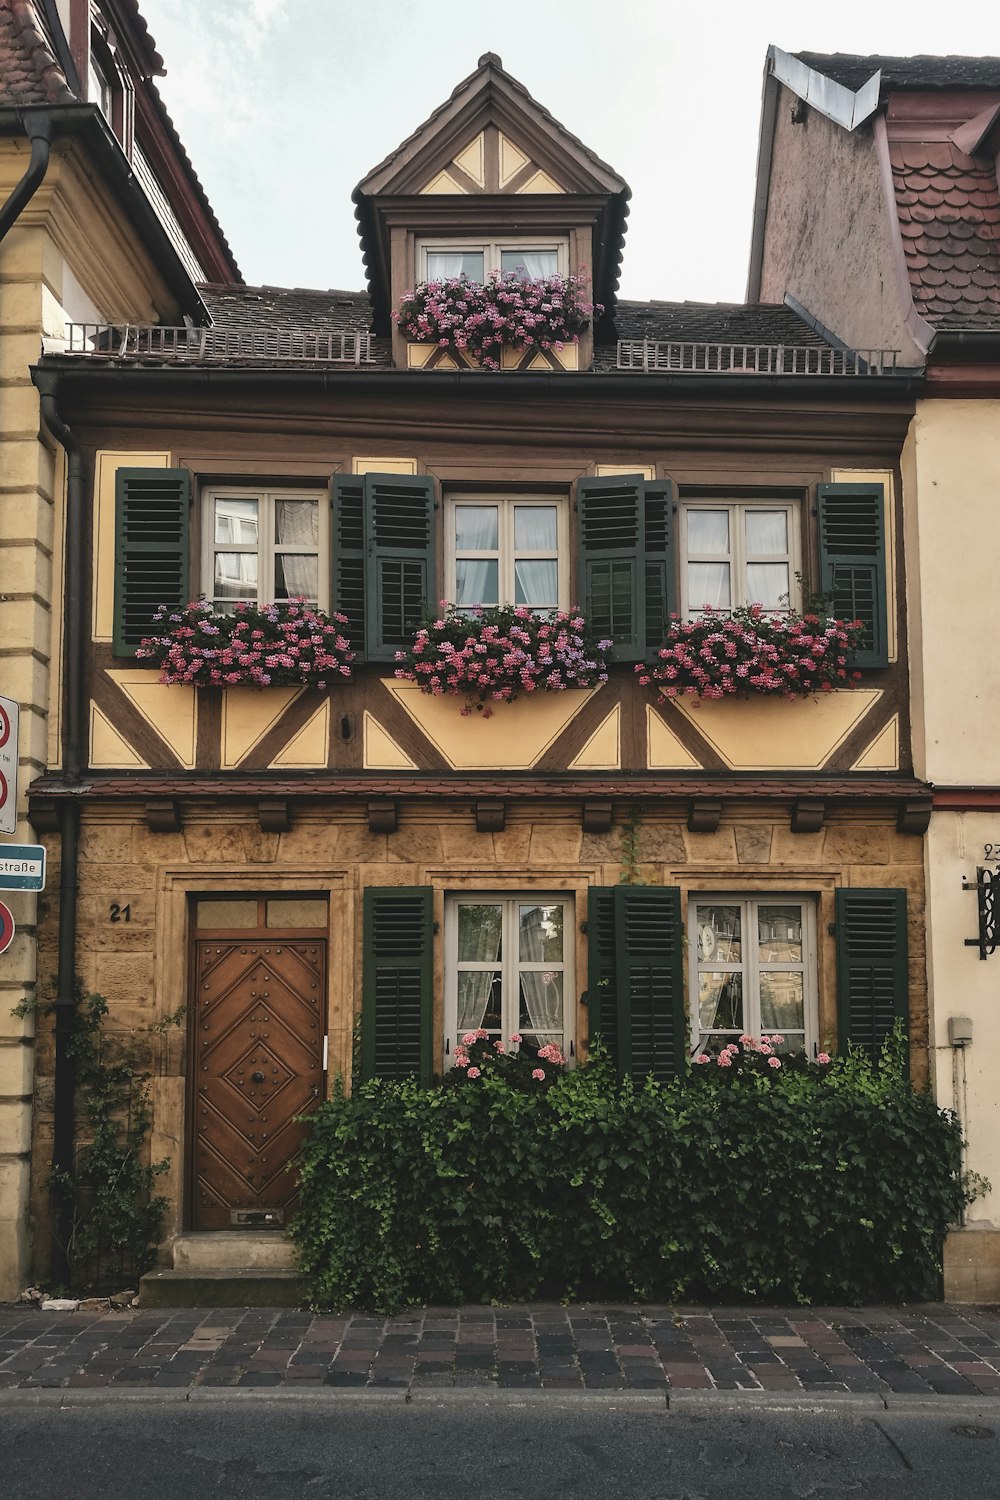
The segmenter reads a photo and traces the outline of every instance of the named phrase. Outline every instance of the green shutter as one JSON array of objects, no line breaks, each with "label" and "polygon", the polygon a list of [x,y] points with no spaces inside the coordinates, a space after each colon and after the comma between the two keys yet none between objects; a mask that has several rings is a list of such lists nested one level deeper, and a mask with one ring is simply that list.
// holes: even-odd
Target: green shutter
[{"label": "green shutter", "polygon": [[369,887],[364,890],[363,999],[361,1060],[363,1078],[400,1079],[415,1074],[424,1087],[431,1083],[433,1030],[433,992],[432,973],[433,922],[432,891],[431,887]]},{"label": "green shutter", "polygon": [[648,483],[639,475],[579,479],[576,489],[579,518],[581,595],[587,619],[599,636],[612,639],[617,660],[640,661],[661,644],[666,620],[674,604],[674,572],[671,543],[673,528],[672,487],[669,482]]},{"label": "green shutter", "polygon": [[176,610],[189,603],[189,551],[190,473],[184,468],[119,468],[116,473],[113,649],[117,656],[133,656],[143,637],[153,634],[153,615],[162,604]]},{"label": "green shutter", "polygon": [[887,588],[887,561],[884,488],[881,484],[821,484],[818,488],[821,576],[821,593],[830,596],[832,612],[841,619],[861,619],[866,629],[854,662],[861,667],[883,667],[888,666]]},{"label": "green shutter", "polygon": [[836,923],[838,974],[838,1019],[840,1048],[845,1051],[848,1043],[861,1047],[875,1059],[898,1018],[908,1027],[907,918],[906,890],[844,888],[836,890]]},{"label": "green shutter", "polygon": [[600,1031],[621,1072],[642,1081],[648,1074],[667,1080],[683,1070],[688,1047],[683,988],[683,928],[679,887],[617,886],[591,889],[588,912],[589,975],[588,988],[591,1035]]},{"label": "green shutter", "polygon": [[394,661],[397,650],[409,644],[420,617],[437,603],[434,570],[434,484],[429,477],[370,474],[365,476],[366,598],[365,632],[368,661]]},{"label": "green shutter", "polygon": [[365,660],[365,545],[364,478],[338,474],[333,477],[332,494],[332,554],[331,567],[333,610],[347,616],[347,632],[357,661]]}]

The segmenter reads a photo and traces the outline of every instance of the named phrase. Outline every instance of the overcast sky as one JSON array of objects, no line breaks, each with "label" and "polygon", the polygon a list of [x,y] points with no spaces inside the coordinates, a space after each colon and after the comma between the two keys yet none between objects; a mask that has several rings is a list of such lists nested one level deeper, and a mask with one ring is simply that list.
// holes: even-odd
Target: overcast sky
[{"label": "overcast sky", "polygon": [[454,0],[211,0],[139,0],[168,72],[158,85],[248,283],[357,289],[365,285],[350,194],[356,183],[435,109],[490,50],[541,104],[625,178],[633,190],[620,291],[624,297],[730,302],[744,296],[764,57],[769,42],[791,51],[1000,54],[1000,2],[978,0],[950,7],[941,0],[843,0],[819,7],[804,0],[529,0],[527,5],[456,4]]}]

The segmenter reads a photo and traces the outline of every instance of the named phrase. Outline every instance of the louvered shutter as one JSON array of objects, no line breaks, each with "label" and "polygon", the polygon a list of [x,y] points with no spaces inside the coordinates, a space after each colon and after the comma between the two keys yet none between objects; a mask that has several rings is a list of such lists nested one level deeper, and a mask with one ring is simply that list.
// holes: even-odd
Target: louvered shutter
[{"label": "louvered shutter", "polygon": [[437,603],[434,571],[434,487],[431,478],[378,474],[365,475],[365,532],[367,549],[365,583],[365,634],[368,661],[393,661],[397,650],[409,644],[420,617]]},{"label": "louvered shutter", "polygon": [[888,665],[887,596],[887,553],[885,535],[884,492],[883,485],[825,484],[818,486],[821,576],[821,592],[830,596],[832,612],[839,618],[863,620],[865,632],[854,660],[859,667],[883,667]]},{"label": "louvered shutter", "polygon": [[592,1035],[599,1026],[621,1074],[630,1074],[639,1081],[650,1074],[659,1079],[671,1078],[682,1070],[686,1055],[686,1025],[683,990],[683,930],[679,887],[618,886],[592,889],[588,912],[589,971],[588,988]]},{"label": "louvered shutter", "polygon": [[133,656],[143,637],[153,634],[153,616],[161,604],[176,610],[189,603],[189,545],[190,473],[184,468],[119,468],[116,473],[113,649],[117,656]]},{"label": "louvered shutter", "polygon": [[600,637],[611,638],[618,661],[640,661],[661,644],[667,617],[674,607],[673,526],[672,487],[669,482],[648,483],[639,475],[581,479],[576,486],[579,522],[581,595],[588,621]]},{"label": "louvered shutter", "polygon": [[424,1086],[430,1084],[432,1067],[433,1015],[432,960],[433,930],[432,893],[431,887],[368,887],[364,892],[362,1078],[400,1079],[414,1074]]},{"label": "louvered shutter", "polygon": [[836,923],[838,970],[838,1017],[840,1049],[845,1050],[848,1042],[863,1048],[875,1059],[898,1018],[908,1027],[907,926],[907,903],[904,889],[837,889],[836,894]]},{"label": "louvered shutter", "polygon": [[366,655],[365,610],[365,517],[364,478],[339,474],[334,476],[332,490],[332,554],[331,567],[333,610],[347,616],[347,632],[357,661],[363,661]]}]

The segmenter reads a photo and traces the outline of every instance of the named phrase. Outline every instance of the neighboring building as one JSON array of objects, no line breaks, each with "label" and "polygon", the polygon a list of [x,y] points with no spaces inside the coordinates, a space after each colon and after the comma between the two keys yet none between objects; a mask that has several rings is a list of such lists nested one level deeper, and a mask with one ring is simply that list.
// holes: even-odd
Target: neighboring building
[{"label": "neighboring building", "polygon": [[939,1103],[959,1111],[968,1137],[967,1167],[994,1183],[969,1209],[967,1233],[950,1236],[946,1254],[946,1293],[985,1301],[1000,1297],[1000,1124],[992,1066],[1000,1041],[994,896],[1000,850],[1000,666],[989,645],[1000,528],[997,509],[1000,470],[1000,58],[787,55],[772,47],[767,64],[749,297],[801,304],[840,340],[896,347],[901,364],[924,368],[926,377],[903,452],[903,506],[915,772],[933,786],[934,811],[926,844],[928,959],[934,1084]]},{"label": "neighboring building", "polygon": [[[470,1022],[557,1040],[576,1061],[599,1030],[627,1069],[668,1075],[705,1031],[782,1028],[809,1048],[879,1041],[898,1014],[909,1021],[913,1077],[927,1077],[923,846],[930,797],[912,771],[899,463],[918,385],[871,352],[859,359],[779,302],[736,307],[618,301],[628,188],[489,56],[354,195],[370,285],[364,294],[203,285],[209,331],[95,329],[44,356],[35,374],[82,445],[86,543],[68,557],[69,586],[87,637],[78,720],[64,731],[86,741],[82,776],[54,765],[32,789],[32,816],[57,866],[68,807],[81,817],[76,965],[85,985],[108,996],[113,1024],[126,1027],[188,1009],[187,1028],[166,1030],[153,1051],[153,1155],[170,1155],[168,1235],[177,1274],[205,1249],[198,1233],[284,1221],[294,1189],[285,1168],[300,1136],[294,1117],[339,1074],[439,1075]],[[633,671],[660,643],[667,608],[699,608],[709,587],[734,601],[828,586],[867,623],[862,684],[813,699],[657,703]],[[484,719],[393,675],[422,599],[504,600],[518,586],[526,599],[580,607],[616,640],[617,662],[605,687],[525,696]],[[347,613],[358,658],[353,679],[331,690],[163,685],[134,653],[157,603],[233,588],[268,598],[299,589]],[[478,274],[504,255],[531,257],[535,273],[584,268],[607,312],[578,347],[527,354],[492,374],[392,331],[391,308],[414,281],[459,261]],[[38,1266],[44,1269],[52,1062],[40,1056],[34,1199]],[[51,989],[59,940],[60,906],[52,899],[40,926],[41,984]],[[214,1265],[267,1253],[250,1234],[213,1245]],[[644,886],[620,882],[632,841]]]},{"label": "neighboring building", "polygon": [[[195,283],[214,278],[239,280],[239,272],[151,80],[163,65],[131,0],[0,0],[0,383],[3,387],[0,450],[0,693],[21,703],[20,765],[23,815],[29,782],[46,768],[64,764],[59,682],[66,679],[52,669],[62,651],[65,456],[30,377],[45,337],[52,347],[65,347],[68,324],[207,323],[207,312]],[[23,1288],[29,1269],[27,1211],[34,1067],[32,1018],[13,1019],[11,1009],[35,996],[35,897],[10,894],[18,931],[14,944],[0,960],[0,1301]],[[59,907],[51,881],[38,909]],[[23,820],[15,837],[30,842],[33,833]]]}]

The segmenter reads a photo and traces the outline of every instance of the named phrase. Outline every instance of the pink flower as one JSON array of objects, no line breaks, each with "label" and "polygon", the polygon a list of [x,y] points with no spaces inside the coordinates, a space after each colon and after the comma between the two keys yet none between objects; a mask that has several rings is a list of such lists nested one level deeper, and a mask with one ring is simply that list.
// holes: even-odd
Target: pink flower
[{"label": "pink flower", "polygon": [[470,1031],[463,1034],[462,1041],[463,1046],[468,1046],[473,1044],[478,1038],[478,1033],[475,1031]]},{"label": "pink flower", "polygon": [[817,1056],[817,1062],[822,1065],[826,1065],[830,1063],[831,1059],[829,1055],[824,1052],[820,1052]]},{"label": "pink flower", "polygon": [[470,1078],[479,1078],[481,1075],[481,1070],[477,1067],[473,1066],[468,1068],[467,1075]]},{"label": "pink flower", "polygon": [[520,1033],[515,1032],[509,1036],[509,1042],[516,1044],[520,1044],[522,1039]]},{"label": "pink flower", "polygon": [[540,1068],[532,1069],[532,1078],[541,1081],[545,1079],[545,1074],[544,1070]]},{"label": "pink flower", "polygon": [[782,1065],[780,1059],[774,1056],[770,1056],[768,1059],[768,1066],[773,1069],[780,1069]]},{"label": "pink flower", "polygon": [[699,1053],[693,1060],[694,1063],[701,1065],[708,1064],[711,1060],[708,1054],[704,1053]]}]

